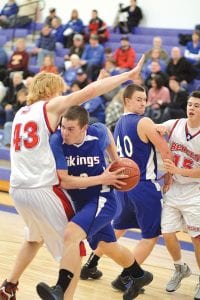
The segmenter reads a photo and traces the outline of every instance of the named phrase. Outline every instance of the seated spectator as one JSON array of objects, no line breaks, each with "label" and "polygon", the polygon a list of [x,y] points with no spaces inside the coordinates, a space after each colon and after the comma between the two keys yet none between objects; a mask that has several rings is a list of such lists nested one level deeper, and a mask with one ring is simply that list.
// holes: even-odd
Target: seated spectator
[{"label": "seated spectator", "polygon": [[[119,71],[116,66],[116,62],[114,58],[110,58],[106,60],[105,63],[104,69],[107,74],[106,76],[113,76],[119,74]],[[106,92],[108,93],[102,95],[105,101],[106,101],[105,105],[107,105],[107,102],[111,101],[113,98],[118,92],[121,88],[119,85],[118,87],[117,87],[109,92]]]},{"label": "seated spectator", "polygon": [[17,15],[19,9],[17,4],[15,0],[8,0],[3,7],[0,13],[0,27],[6,28],[11,27],[13,27],[15,24],[16,15]]},{"label": "seated spectator", "polygon": [[2,81],[0,81],[0,104],[4,98],[6,94],[7,89],[4,85]]},{"label": "seated spectator", "polygon": [[62,47],[64,46],[64,37],[63,35],[64,27],[61,22],[61,19],[59,17],[55,17],[52,19],[51,26],[52,30],[51,33],[54,37],[55,38],[56,46],[60,46],[61,43]]},{"label": "seated spectator", "polygon": [[103,65],[104,59],[104,50],[103,46],[99,44],[98,36],[93,34],[90,37],[89,41],[89,45],[86,45],[83,54],[81,58],[81,61],[82,65],[85,69],[89,80],[92,81],[96,80],[97,77],[99,72]]},{"label": "seated spectator", "polygon": [[[16,100],[17,98],[16,104],[13,105],[13,115],[15,115],[18,110],[22,107],[26,105],[26,99],[28,94],[28,90],[26,88],[22,88],[17,92],[16,96]],[[4,127],[3,144],[4,146],[9,147],[11,143],[11,139],[12,125],[12,121],[11,121],[4,123]]]},{"label": "seated spectator", "polygon": [[58,74],[58,69],[55,65],[54,62],[54,58],[50,55],[46,55],[44,58],[44,60],[42,65],[40,69],[40,72],[44,71],[45,72],[53,73]]},{"label": "seated spectator", "polygon": [[151,56],[147,59],[143,66],[142,71],[142,76],[145,81],[149,76],[151,72],[151,63],[154,62],[158,62],[161,68],[161,71],[164,72],[165,72],[166,68],[166,63],[161,57],[161,50],[158,48],[153,48],[151,52]]},{"label": "seated spectator", "polygon": [[1,117],[3,114],[5,117],[5,122],[13,121],[14,115],[14,108],[17,102],[16,94],[20,89],[24,88],[22,73],[20,72],[15,72],[13,75],[12,79],[11,84],[7,90],[6,94],[0,105],[0,113]]},{"label": "seated spectator", "polygon": [[113,132],[114,132],[114,130],[116,123],[120,117],[123,112],[123,93],[124,89],[122,87],[114,97],[111,102],[107,105],[105,112],[105,122],[107,127]]},{"label": "seated spectator", "polygon": [[169,57],[168,53],[162,48],[162,38],[158,36],[155,36],[153,39],[153,44],[152,49],[151,49],[145,53],[145,61],[146,61],[150,58],[152,57],[152,53],[153,49],[157,48],[158,49],[160,50],[160,59],[161,59],[166,63],[168,63]]},{"label": "seated spectator", "polygon": [[192,82],[195,78],[197,74],[197,73],[194,66],[184,57],[182,56],[181,51],[179,47],[173,47],[171,51],[171,58],[167,66],[166,71],[170,79],[174,79],[179,82],[183,86],[187,89],[188,88],[188,84]]},{"label": "seated spectator", "polygon": [[86,72],[82,69],[84,68],[79,68],[76,73],[76,82],[79,84],[80,88],[81,89],[85,87],[89,84],[88,78]]},{"label": "seated spectator", "polygon": [[162,71],[161,72],[161,67],[158,61],[152,61],[150,67],[150,72],[148,76],[145,80],[145,85],[149,91],[150,87],[151,89],[151,80],[155,77],[153,76],[158,75],[162,78],[164,85],[164,86],[168,87],[168,77],[166,73]]},{"label": "seated spectator", "polygon": [[169,82],[170,92],[171,102],[165,107],[162,117],[161,122],[164,122],[170,119],[174,119],[185,118],[186,116],[186,111],[188,95],[188,92],[182,87],[181,86],[179,82],[173,79],[170,79]]},{"label": "seated spectator", "polygon": [[110,59],[114,59],[114,54],[111,48],[110,47],[106,47],[105,49],[104,47],[104,60],[106,61]]},{"label": "seated spectator", "polygon": [[129,70],[133,68],[135,64],[136,57],[136,53],[134,49],[132,48],[130,44],[129,39],[127,36],[123,36],[120,41],[121,46],[119,47],[121,48],[117,48],[114,54],[114,56],[116,63],[117,66],[121,73]]},{"label": "seated spectator", "polygon": [[85,46],[84,43],[84,39],[83,35],[79,34],[75,34],[73,38],[73,44],[71,48],[70,46],[69,53],[69,54],[65,56],[65,60],[69,59],[69,58],[72,54],[76,54],[81,58],[84,51]]},{"label": "seated spectator", "polygon": [[140,7],[136,5],[136,0],[130,0],[130,5],[120,9],[120,12],[127,12],[128,14],[127,23],[127,31],[121,32],[124,33],[128,33],[126,32],[133,33],[134,33],[134,28],[138,26],[143,17],[142,11]]},{"label": "seated spectator", "polygon": [[98,15],[98,11],[94,9],[93,11],[92,9],[92,17],[89,22],[88,29],[89,33],[89,37],[86,37],[86,41],[87,40],[89,39],[91,35],[96,34],[94,35],[98,35],[99,41],[101,43],[106,43],[104,42],[108,41],[109,35],[109,31],[106,24]]},{"label": "seated spectator", "polygon": [[40,68],[42,64],[45,56],[48,54],[54,56],[54,52],[56,47],[56,44],[54,36],[51,33],[51,29],[49,26],[45,25],[44,25],[42,29],[40,34],[40,38],[36,41],[36,46],[32,51],[33,54],[37,54],[37,64]]},{"label": "seated spectator", "polygon": [[57,18],[56,12],[56,8],[50,8],[49,10],[49,14],[45,19],[44,24],[50,26],[48,27],[52,27],[52,20],[55,18]]},{"label": "seated spectator", "polygon": [[65,81],[67,84],[67,85],[71,86],[76,79],[77,70],[81,67],[81,60],[77,54],[72,54],[69,61],[70,65],[68,67],[65,71],[63,76]]},{"label": "seated spectator", "polygon": [[73,37],[76,33],[83,34],[84,32],[84,26],[83,21],[79,18],[79,14],[77,9],[73,9],[71,13],[71,15],[70,19],[64,26],[64,33],[63,31],[64,39],[64,46],[65,48],[69,48],[72,46],[73,42]]},{"label": "seated spectator", "polygon": [[147,116],[151,118],[155,123],[159,123],[162,115],[163,110],[166,106],[166,104],[170,103],[170,93],[168,88],[163,85],[163,81],[161,77],[159,75],[155,75],[153,79],[151,80],[151,84],[152,86],[148,92],[147,103],[147,108],[145,114]]},{"label": "seated spectator", "polygon": [[8,63],[8,71],[11,72],[22,71],[26,75],[28,71],[29,55],[26,49],[25,39],[24,39],[21,38],[16,41],[16,47],[13,53],[10,58],[9,62]]},{"label": "seated spectator", "polygon": [[188,61],[189,61],[193,64],[194,64],[200,61],[200,37],[199,32],[195,31],[192,35],[192,41],[188,42],[185,50],[184,55]]}]

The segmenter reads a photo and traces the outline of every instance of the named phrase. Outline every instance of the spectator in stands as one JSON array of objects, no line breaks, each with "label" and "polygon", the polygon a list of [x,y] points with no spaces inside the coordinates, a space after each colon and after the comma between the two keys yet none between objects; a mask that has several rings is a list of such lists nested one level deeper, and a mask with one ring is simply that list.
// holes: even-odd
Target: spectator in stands
[{"label": "spectator in stands", "polygon": [[26,76],[28,71],[29,55],[26,49],[25,39],[24,39],[21,38],[16,41],[16,48],[12,55],[11,55],[10,59],[8,63],[8,71],[11,72],[21,71],[25,74],[23,75]]},{"label": "spectator in stands", "polygon": [[19,9],[17,4],[15,0],[8,0],[3,7],[0,13],[0,27],[4,27],[5,28],[9,27],[13,27],[15,23],[15,19]]},{"label": "spectator in stands", "polygon": [[70,65],[65,71],[63,76],[65,81],[67,84],[67,85],[71,86],[76,79],[77,70],[81,67],[81,61],[80,57],[76,54],[72,54],[69,61]]},{"label": "spectator in stands", "polygon": [[107,106],[105,110],[105,122],[107,127],[113,132],[114,132],[114,130],[116,123],[120,117],[123,112],[123,93],[124,89],[122,87],[118,92],[113,98],[112,100]]},{"label": "spectator in stands", "polygon": [[128,32],[133,33],[134,33],[134,28],[138,26],[140,22],[143,17],[142,11],[140,7],[136,5],[136,0],[130,0],[130,5],[120,9],[120,12],[127,12],[128,14],[127,22],[127,26]]},{"label": "spectator in stands", "polygon": [[160,59],[161,59],[167,63],[168,63],[169,59],[168,53],[162,48],[162,44],[163,42],[161,37],[159,36],[155,36],[153,39],[153,44],[152,49],[151,49],[145,53],[145,61],[147,61],[150,57],[151,59],[152,53],[152,51],[156,48],[160,50]]},{"label": "spectator in stands", "polygon": [[59,46],[59,44],[61,44],[63,48],[64,42],[64,35],[63,37],[64,26],[63,26],[60,18],[59,17],[55,17],[52,19],[51,26],[52,30],[51,33],[54,37],[55,38],[56,46],[60,47]]},{"label": "spectator in stands", "polygon": [[170,93],[168,88],[164,86],[162,78],[160,75],[155,75],[151,81],[152,86],[148,92],[147,104],[147,108],[145,114],[146,116],[151,118],[155,123],[159,123],[162,115],[163,110],[166,106],[166,104],[170,103]]},{"label": "spectator in stands", "polygon": [[[26,105],[26,99],[28,92],[27,88],[24,87],[19,90],[16,95],[16,100],[17,98],[16,104],[13,105],[13,115],[15,115],[18,110],[22,107]],[[4,123],[3,145],[5,145],[3,146],[10,147],[11,137],[12,125],[12,121],[11,121]]]},{"label": "spectator in stands", "polygon": [[0,106],[1,104],[1,103],[6,94],[7,89],[4,85],[2,81],[0,81]]},{"label": "spectator in stands", "polygon": [[8,57],[6,52],[3,47],[0,46],[0,69],[3,69],[7,67],[8,59]]},{"label": "spectator in stands", "polygon": [[82,65],[85,69],[89,80],[92,81],[96,80],[97,77],[99,72],[103,65],[104,59],[104,50],[103,46],[99,44],[99,40],[97,35],[93,34],[90,37],[89,41],[89,45],[86,45],[82,57],[81,56],[82,62],[81,60]]},{"label": "spectator in stands", "polygon": [[109,31],[106,24],[98,15],[98,11],[95,9],[93,9],[92,12],[92,17],[89,22],[88,28],[89,32],[89,37],[86,36],[86,40],[88,40],[89,39],[91,35],[96,34],[94,35],[98,35],[99,41],[100,43],[104,43],[104,42],[108,41],[109,35]]},{"label": "spectator in stands", "polygon": [[112,50],[113,49],[109,47],[105,47],[107,48],[104,48],[104,60],[106,61],[110,59],[113,59],[114,58],[114,54]]},{"label": "spectator in stands", "polygon": [[183,86],[187,89],[188,88],[188,84],[192,82],[195,78],[197,74],[197,73],[194,67],[186,58],[182,56],[181,51],[179,47],[173,47],[171,51],[171,58],[167,66],[166,71],[170,79],[174,79],[179,82],[180,82],[182,86]]},{"label": "spectator in stands", "polygon": [[89,83],[88,78],[86,72],[82,69],[84,68],[79,68],[76,73],[76,80],[78,83],[80,87],[80,89],[82,89],[88,85]]},{"label": "spectator in stands", "polygon": [[145,85],[148,90],[151,88],[151,81],[154,77],[156,75],[160,75],[163,81],[164,85],[164,86],[168,87],[168,76],[165,72],[161,71],[161,67],[159,62],[157,61],[152,61],[150,67],[150,72],[148,76],[145,80]]},{"label": "spectator in stands", "polygon": [[170,79],[169,81],[170,93],[171,102],[168,104],[167,105],[163,112],[162,118],[161,122],[164,122],[170,119],[174,119],[185,118],[186,116],[186,109],[187,105],[188,93],[182,86],[181,88],[180,82],[177,81],[173,79]]},{"label": "spectator in stands", "polygon": [[42,65],[44,58],[47,54],[54,56],[54,53],[56,46],[55,38],[54,37],[51,33],[51,29],[49,26],[45,25],[44,25],[41,31],[40,37],[36,42],[36,48],[35,48],[32,50],[33,54],[37,54],[37,65],[40,66]]},{"label": "spectator in stands", "polygon": [[115,50],[114,57],[116,61],[116,64],[121,73],[129,70],[133,68],[135,64],[136,57],[136,53],[134,49],[131,47],[128,36],[122,36],[121,40],[120,41],[121,46]]},{"label": "spectator in stands", "polygon": [[73,37],[76,33],[83,34],[84,32],[84,26],[83,21],[79,18],[79,14],[77,9],[73,9],[71,13],[71,15],[70,19],[64,26],[64,33],[63,31],[64,39],[64,47],[69,48],[72,46],[73,42]]},{"label": "spectator in stands", "polygon": [[11,84],[7,90],[7,92],[4,98],[1,103],[1,109],[0,107],[1,112],[3,108],[5,115],[5,121],[8,122],[13,120],[14,116],[14,108],[17,102],[16,94],[20,89],[24,88],[22,73],[20,72],[15,72],[13,75],[12,79]]},{"label": "spectator in stands", "polygon": [[56,8],[50,8],[49,10],[49,14],[45,19],[44,24],[50,26],[48,27],[52,27],[52,20],[55,18],[57,18],[56,12]]},{"label": "spectator in stands", "polygon": [[188,61],[190,61],[194,66],[197,72],[197,79],[200,79],[200,31],[194,31],[192,35],[192,41],[189,41],[186,46],[186,48],[184,54],[184,55]]},{"label": "spectator in stands", "polygon": [[150,56],[146,61],[143,66],[142,72],[142,76],[145,81],[149,76],[151,72],[151,63],[154,62],[158,62],[161,68],[161,71],[164,72],[165,72],[166,68],[166,63],[161,57],[161,50],[158,48],[153,48]]},{"label": "spectator in stands", "polygon": [[68,59],[72,54],[76,54],[81,58],[84,51],[85,46],[84,43],[84,39],[83,35],[79,34],[75,34],[73,38],[73,44],[71,48],[69,50],[69,54],[65,56],[65,59]]},{"label": "spectator in stands", "polygon": [[46,55],[44,58],[43,64],[42,65],[40,69],[40,72],[44,71],[45,72],[53,73],[58,74],[58,69],[55,64],[54,62],[54,58],[50,55]]},{"label": "spectator in stands", "polygon": [[[82,104],[83,107],[88,111],[89,115],[89,119],[90,124],[97,122],[105,123],[105,109],[103,101],[101,96],[98,96]],[[76,80],[72,85],[71,87],[71,91],[74,92],[80,90],[81,88],[78,82]]]}]

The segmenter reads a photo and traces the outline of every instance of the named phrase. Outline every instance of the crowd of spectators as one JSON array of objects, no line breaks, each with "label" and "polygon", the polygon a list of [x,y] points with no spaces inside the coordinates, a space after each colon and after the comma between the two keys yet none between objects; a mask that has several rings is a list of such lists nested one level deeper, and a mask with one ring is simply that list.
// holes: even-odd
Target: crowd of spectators
[{"label": "crowd of spectators", "polygon": [[[104,76],[112,76],[131,69],[136,63],[138,56],[130,35],[122,35],[118,47],[114,50],[108,47],[112,33],[96,9],[92,9],[90,22],[85,27],[77,9],[72,10],[69,20],[64,24],[54,8],[49,8],[49,15],[45,18],[38,38],[30,48],[26,44],[26,40],[21,38],[16,40],[13,52],[9,54],[0,46],[0,126],[9,127],[12,121],[17,109],[22,105],[19,99],[25,95],[28,83],[34,75],[35,71],[40,72],[51,72],[60,74],[66,80],[66,94],[85,87],[90,82],[98,79],[100,70],[104,69]],[[179,46],[171,47],[171,53],[166,51],[161,36],[153,37],[152,42],[145,54],[145,61],[139,83],[146,86],[148,97],[148,103],[146,115],[150,117],[157,123],[173,118],[185,116],[186,104],[187,97],[194,87],[194,81],[200,79],[200,36],[198,31],[193,31],[192,40],[187,43],[183,52]],[[112,131],[119,116],[122,112],[121,95],[124,85],[92,101],[88,101],[84,106],[88,111],[92,121],[99,121],[105,123]],[[129,32],[133,32],[133,28],[138,25],[142,17],[142,10],[136,6],[136,1],[131,1],[131,5],[120,10],[128,12],[127,26]],[[12,15],[13,11],[18,10],[17,3],[13,0],[9,0],[0,13],[0,24],[6,27],[3,22]],[[56,65],[56,53],[59,49],[63,50],[63,66]],[[133,12],[138,14],[138,20],[133,24]],[[34,58],[34,71],[29,67]],[[21,96],[20,90],[24,91]],[[5,11],[8,13],[6,18]]]}]

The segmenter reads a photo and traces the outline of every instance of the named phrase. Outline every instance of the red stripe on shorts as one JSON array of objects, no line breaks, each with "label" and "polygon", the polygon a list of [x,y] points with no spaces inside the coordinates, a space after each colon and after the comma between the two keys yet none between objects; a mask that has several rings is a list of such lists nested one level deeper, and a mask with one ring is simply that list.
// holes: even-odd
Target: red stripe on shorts
[{"label": "red stripe on shorts", "polygon": [[53,190],[54,192],[58,197],[61,201],[63,206],[68,219],[69,221],[75,214],[75,213],[70,201],[69,200],[65,193],[59,188],[57,186],[53,186]]}]

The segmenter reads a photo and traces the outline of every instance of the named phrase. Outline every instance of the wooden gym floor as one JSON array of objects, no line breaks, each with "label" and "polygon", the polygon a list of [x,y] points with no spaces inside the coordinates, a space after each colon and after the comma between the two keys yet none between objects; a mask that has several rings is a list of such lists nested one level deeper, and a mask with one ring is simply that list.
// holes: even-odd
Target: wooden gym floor
[{"label": "wooden gym floor", "polygon": [[[180,238],[182,241],[183,255],[184,259],[191,267],[193,274],[188,278],[183,280],[181,287],[174,293],[168,294],[165,290],[165,286],[173,271],[173,264],[164,245],[157,244],[150,256],[143,265],[144,269],[151,271],[154,275],[154,280],[145,290],[145,294],[137,296],[137,299],[146,300],[189,300],[194,299],[194,290],[198,280],[198,276],[199,272],[196,264],[192,247],[187,235],[181,233]],[[0,193],[0,281],[2,282],[6,277],[11,269],[23,238],[23,221],[14,211],[12,202],[7,193]],[[44,281],[54,285],[57,278],[58,264],[52,258],[44,246],[40,251],[35,259],[20,279],[19,291],[17,293],[17,300],[35,300],[39,299],[34,288],[39,281]],[[121,268],[108,258],[104,257],[100,262],[99,266],[104,275],[100,280],[94,281],[81,281],[80,279],[75,295],[74,300],[117,300],[122,299],[122,294],[113,290],[109,284],[119,273]],[[136,244],[139,237],[139,232],[129,231],[129,238],[121,238],[120,242],[131,249]],[[88,248],[86,260],[91,250]],[[162,237],[160,241],[162,244]]]}]

